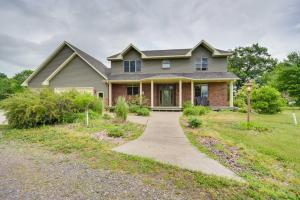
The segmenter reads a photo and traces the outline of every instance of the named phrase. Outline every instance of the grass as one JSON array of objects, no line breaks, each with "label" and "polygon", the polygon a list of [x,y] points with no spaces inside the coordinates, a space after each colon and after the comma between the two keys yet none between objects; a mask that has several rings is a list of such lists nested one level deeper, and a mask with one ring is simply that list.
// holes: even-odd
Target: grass
[{"label": "grass", "polygon": [[[125,131],[124,139],[129,141],[140,136],[144,130],[144,126],[131,123],[118,123],[111,119],[98,119],[92,120],[88,129],[81,123],[51,126],[29,129],[11,129],[6,126],[0,126],[0,142],[7,142],[11,141],[36,145],[54,152],[59,152],[67,154],[71,153],[77,155],[84,162],[93,168],[127,173],[141,177],[147,184],[164,189],[175,187],[176,191],[184,194],[193,199],[246,199],[250,198],[257,199],[297,199],[299,192],[299,145],[299,127],[293,126],[289,110],[276,115],[252,115],[252,119],[267,127],[268,131],[260,132],[241,129],[236,125],[244,120],[246,115],[241,113],[225,112],[212,112],[200,117],[204,125],[197,129],[184,128],[189,140],[200,149],[216,159],[219,159],[199,142],[199,138],[206,136],[216,138],[222,143],[237,147],[240,155],[239,162],[244,167],[243,171],[238,173],[247,181],[246,185],[215,176],[210,176],[159,163],[152,160],[118,153],[111,151],[115,144],[96,140],[90,137],[92,133],[110,129],[116,126]],[[226,151],[222,145],[217,145],[217,149]],[[300,111],[297,111],[299,119]],[[185,120],[183,116],[182,123]]]},{"label": "grass", "polygon": [[239,191],[244,189],[244,185],[220,177],[204,175],[200,173],[181,169],[168,165],[159,163],[152,160],[118,153],[111,151],[115,144],[100,141],[93,139],[90,135],[95,132],[108,129],[113,126],[117,126],[127,132],[127,136],[124,136],[126,140],[131,140],[140,136],[143,132],[144,126],[131,123],[115,123],[112,118],[109,120],[102,118],[90,121],[90,127],[86,128],[83,123],[79,123],[51,126],[46,126],[38,128],[26,129],[11,129],[6,126],[0,126],[0,132],[2,132],[2,137],[0,137],[0,142],[6,142],[13,141],[22,144],[30,144],[56,152],[67,154],[76,154],[84,162],[93,168],[128,173],[139,176],[146,182],[156,187],[164,189],[169,188],[171,183],[179,192],[186,193],[191,197],[197,199],[208,198],[218,199],[225,196],[229,199],[239,196]]},{"label": "grass", "polygon": [[[210,137],[215,139],[219,143],[214,148],[228,155],[230,154],[224,147],[224,145],[237,148],[239,155],[238,163],[241,165],[243,170],[237,173],[245,179],[249,184],[250,190],[246,191],[247,196],[257,199],[295,199],[299,198],[300,192],[300,126],[293,125],[293,120],[291,114],[291,110],[286,110],[281,113],[274,115],[251,114],[251,126],[245,126],[246,114],[244,113],[226,111],[222,112],[211,112],[203,116],[198,117],[203,121],[203,126],[195,130],[189,128],[185,126],[186,120],[185,116],[181,120],[185,132],[189,139],[200,151],[204,152],[215,159],[217,159],[229,168],[233,168],[217,156],[208,148],[201,144],[201,138]],[[296,110],[297,119],[300,119],[300,111]]]}]

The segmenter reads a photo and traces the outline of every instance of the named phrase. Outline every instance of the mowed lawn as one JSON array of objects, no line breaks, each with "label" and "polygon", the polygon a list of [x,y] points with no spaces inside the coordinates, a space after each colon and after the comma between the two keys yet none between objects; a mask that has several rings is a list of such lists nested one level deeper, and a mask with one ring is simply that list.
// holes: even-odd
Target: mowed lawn
[{"label": "mowed lawn", "polygon": [[[182,122],[185,132],[192,143],[201,151],[218,160],[241,176],[250,183],[251,187],[255,188],[259,193],[249,193],[254,198],[266,198],[283,199],[285,198],[296,199],[300,198],[300,125],[294,125],[292,114],[292,110],[285,110],[280,113],[273,115],[251,114],[251,121],[264,130],[249,130],[240,123],[246,121],[247,114],[245,113],[227,111],[217,112],[212,111],[205,115],[199,117],[203,123],[201,127],[197,129],[191,129],[186,127],[186,118],[182,117]],[[300,110],[295,110],[296,116],[300,121]]]}]

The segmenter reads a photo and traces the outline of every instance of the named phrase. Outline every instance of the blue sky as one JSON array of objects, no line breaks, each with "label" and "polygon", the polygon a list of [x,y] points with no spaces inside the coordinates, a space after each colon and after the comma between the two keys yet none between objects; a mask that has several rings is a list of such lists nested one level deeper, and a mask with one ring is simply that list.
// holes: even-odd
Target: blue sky
[{"label": "blue sky", "polygon": [[25,69],[35,69],[64,39],[90,54],[109,66],[106,57],[120,51],[130,43],[133,43],[142,50],[150,49],[191,48],[203,38],[217,48],[224,49],[232,49],[236,47],[250,45],[257,42],[261,45],[266,46],[274,58],[283,59],[290,51],[300,51],[300,0],[245,0],[241,1],[233,0],[190,0],[186,1],[178,0],[90,0],[86,1],[68,0],[46,0],[40,1],[0,0],[0,72],[4,72],[10,76]]}]

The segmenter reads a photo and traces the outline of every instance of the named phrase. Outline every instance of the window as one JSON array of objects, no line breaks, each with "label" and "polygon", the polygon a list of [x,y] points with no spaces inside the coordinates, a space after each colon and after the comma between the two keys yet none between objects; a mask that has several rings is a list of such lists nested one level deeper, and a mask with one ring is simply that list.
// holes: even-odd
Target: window
[{"label": "window", "polygon": [[124,72],[129,72],[129,61],[125,61],[123,62],[124,66]]},{"label": "window", "polygon": [[203,71],[207,71],[208,69],[208,58],[204,57],[200,57],[202,58],[196,60],[195,66],[197,70]]},{"label": "window", "polygon": [[195,85],[195,97],[208,97],[208,85],[206,84],[199,84]]},{"label": "window", "polygon": [[162,68],[165,69],[169,69],[171,65],[171,64],[170,60],[163,60],[162,63]]},{"label": "window", "polygon": [[139,87],[134,85],[129,85],[131,86],[127,86],[127,95],[138,95],[139,93]]},{"label": "window", "polygon": [[123,62],[124,70],[124,72],[140,72],[141,70],[141,60],[131,60],[129,61],[127,60]]},{"label": "window", "polygon": [[104,97],[103,92],[98,92],[98,98],[99,98],[103,99],[103,95]]}]

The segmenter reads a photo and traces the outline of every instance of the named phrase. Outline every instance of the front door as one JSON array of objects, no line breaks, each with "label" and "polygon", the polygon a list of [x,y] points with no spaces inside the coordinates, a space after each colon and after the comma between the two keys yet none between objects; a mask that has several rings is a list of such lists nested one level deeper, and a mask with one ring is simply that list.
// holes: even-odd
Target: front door
[{"label": "front door", "polygon": [[159,88],[160,104],[160,106],[174,106],[174,85],[160,85]]}]

